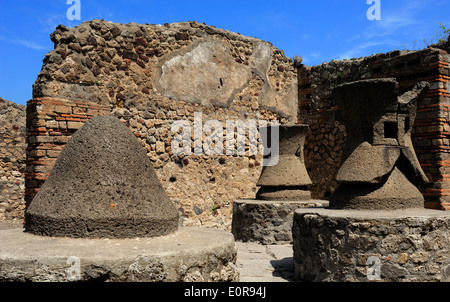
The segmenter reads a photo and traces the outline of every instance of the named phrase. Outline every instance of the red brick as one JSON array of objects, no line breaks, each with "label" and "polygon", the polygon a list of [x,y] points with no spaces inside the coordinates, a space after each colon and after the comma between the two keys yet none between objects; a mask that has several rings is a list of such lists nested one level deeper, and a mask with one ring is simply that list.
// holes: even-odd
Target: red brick
[{"label": "red brick", "polygon": [[67,122],[67,125],[68,129],[80,129],[84,124],[84,123],[77,121],[71,121]]},{"label": "red brick", "polygon": [[87,108],[79,107],[73,107],[73,111],[72,109],[73,114],[84,114],[82,115],[86,114]]},{"label": "red brick", "polygon": [[99,110],[97,109],[93,109],[89,108],[88,110],[87,108],[86,115],[93,116],[97,116],[99,114]]},{"label": "red brick", "polygon": [[47,150],[47,156],[51,158],[56,158],[60,155],[61,151],[53,150]]},{"label": "red brick", "polygon": [[30,150],[29,153],[30,156],[34,158],[42,157],[46,156],[46,150]]},{"label": "red brick", "polygon": [[54,112],[61,113],[71,114],[72,112],[72,107],[70,106],[66,106],[56,105],[54,109]]},{"label": "red brick", "polygon": [[49,131],[49,135],[52,136],[61,136],[64,134],[58,131]]},{"label": "red brick", "polygon": [[56,136],[58,137],[54,137],[54,142],[57,143],[67,143],[70,139],[72,137],[68,136]]},{"label": "red brick", "polygon": [[53,141],[53,137],[47,136],[36,136],[35,138],[36,143],[52,143]]},{"label": "red brick", "polygon": [[49,174],[50,173],[32,173],[32,177],[37,180],[46,180],[48,178]]}]

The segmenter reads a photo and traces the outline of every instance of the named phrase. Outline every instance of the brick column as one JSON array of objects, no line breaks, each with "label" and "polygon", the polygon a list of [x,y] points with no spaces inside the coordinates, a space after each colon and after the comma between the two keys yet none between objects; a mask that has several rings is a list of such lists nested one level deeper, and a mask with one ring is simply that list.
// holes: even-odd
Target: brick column
[{"label": "brick column", "polygon": [[60,153],[68,141],[75,131],[82,127],[87,120],[95,116],[109,114],[111,108],[93,103],[82,101],[78,101],[55,98],[43,97],[31,99],[27,103],[27,117],[26,121],[27,133],[26,163],[25,178],[25,199],[27,208],[42,185],[48,177]]},{"label": "brick column", "polygon": [[[450,135],[450,125],[449,108],[450,94],[448,90],[449,77],[444,75],[439,75],[430,81],[432,90],[426,96],[430,103],[419,108],[419,112],[426,116],[418,126],[418,133],[414,134],[416,139],[421,139],[421,151],[419,154],[424,170],[429,172],[429,178],[433,185],[424,189],[423,193],[427,201],[425,207],[450,210],[450,145],[449,141]],[[439,62],[439,66],[445,66],[448,75],[448,63]]]}]

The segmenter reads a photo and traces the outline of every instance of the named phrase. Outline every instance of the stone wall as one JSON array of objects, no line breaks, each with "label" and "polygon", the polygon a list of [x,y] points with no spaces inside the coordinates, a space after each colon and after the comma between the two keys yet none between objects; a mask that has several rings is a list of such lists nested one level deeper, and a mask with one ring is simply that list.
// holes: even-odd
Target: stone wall
[{"label": "stone wall", "polygon": [[299,209],[294,212],[293,223],[294,278],[306,281],[333,282],[367,282],[371,281],[382,282],[448,282],[450,278],[449,225],[450,221],[448,212],[424,209],[384,212],[386,211],[345,211],[325,209]]},{"label": "stone wall", "polygon": [[339,61],[335,60],[311,67],[300,66],[298,71],[299,97],[299,121],[310,125],[310,130],[306,140],[305,149],[305,163],[313,183],[311,188],[314,198],[326,199],[334,190],[337,186],[335,177],[340,166],[340,161],[346,140],[345,126],[341,120],[339,110],[331,96],[332,89],[340,84],[363,79],[391,77],[396,78],[399,83],[400,94],[412,88],[418,81],[428,81],[432,87],[419,107],[413,132],[413,143],[420,162],[430,181],[430,185],[420,188],[426,199],[425,206],[429,208],[442,209],[450,209],[450,181],[448,167],[450,146],[449,142],[450,132],[448,106],[450,96],[449,87],[449,69],[450,55],[441,48],[429,48],[419,51],[396,51],[356,59]]},{"label": "stone wall", "polygon": [[118,117],[133,131],[146,150],[164,187],[184,219],[184,226],[203,225],[230,228],[233,199],[254,198],[257,190],[256,182],[260,175],[262,155],[250,153],[250,143],[247,136],[244,156],[228,155],[223,151],[217,155],[195,154],[175,154],[172,149],[172,141],[177,133],[170,131],[175,120],[187,121],[192,127],[197,124],[203,126],[201,138],[196,140],[194,135],[185,140],[190,149],[215,143],[221,138],[215,130],[205,131],[206,121],[215,120],[225,129],[226,121],[276,120],[281,123],[295,123],[297,119],[297,72],[292,61],[270,43],[195,22],[186,22],[160,25],[118,24],[96,19],[71,28],[60,25],[51,36],[55,48],[44,57],[42,69],[33,87],[33,99],[28,102],[27,121],[28,139],[26,185],[26,200],[30,202],[48,176],[59,152],[70,137],[87,119],[98,114],[109,114]]},{"label": "stone wall", "polygon": [[0,98],[0,221],[5,220],[11,220],[22,219],[25,206],[23,198],[24,192],[24,183],[23,174],[25,170],[25,118],[26,120],[25,106],[14,103]]}]

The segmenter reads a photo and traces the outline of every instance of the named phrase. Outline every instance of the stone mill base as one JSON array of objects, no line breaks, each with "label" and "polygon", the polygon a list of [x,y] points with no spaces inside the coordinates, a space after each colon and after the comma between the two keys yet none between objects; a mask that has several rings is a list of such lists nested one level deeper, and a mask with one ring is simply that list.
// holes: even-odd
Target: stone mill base
[{"label": "stone mill base", "polygon": [[286,201],[250,200],[237,200],[233,202],[232,232],[236,241],[251,242],[256,242],[267,245],[274,244],[287,244],[292,243],[292,224],[294,211],[299,208],[310,207],[321,207],[328,206],[328,201],[320,200]]},{"label": "stone mill base", "polygon": [[314,281],[352,281],[361,282],[378,281],[392,282],[409,281],[450,281],[450,212],[425,209],[394,211],[336,210],[324,208],[322,209],[297,209],[294,214],[293,225],[294,274],[297,280]]},{"label": "stone mill base", "polygon": [[182,227],[176,232],[167,236],[155,237],[144,237],[129,239],[90,239],[59,237],[46,237],[24,233],[22,229],[0,229],[0,281],[132,281],[161,281],[165,282],[180,281],[204,282],[209,281],[239,281],[239,273],[235,266],[237,252],[233,235],[228,232],[215,229]]}]

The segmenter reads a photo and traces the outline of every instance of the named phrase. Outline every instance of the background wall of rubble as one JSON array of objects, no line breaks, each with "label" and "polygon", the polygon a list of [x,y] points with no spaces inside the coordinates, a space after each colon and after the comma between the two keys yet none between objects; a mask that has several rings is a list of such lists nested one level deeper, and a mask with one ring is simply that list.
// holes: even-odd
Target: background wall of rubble
[{"label": "background wall of rubble", "polygon": [[[187,120],[193,128],[195,113],[200,113],[203,124],[209,120],[218,120],[225,130],[226,121],[276,120],[282,123],[295,123],[297,116],[297,75],[291,59],[269,43],[260,40],[195,22],[159,25],[119,24],[94,19],[74,28],[58,27],[51,37],[56,47],[44,58],[42,69],[33,87],[33,99],[28,102],[27,136],[28,140],[26,182],[26,201],[30,202],[48,176],[55,161],[70,136],[90,118],[97,115],[108,114],[118,117],[133,131],[146,150],[164,187],[184,218],[184,225],[204,225],[230,228],[232,203],[235,199],[254,198],[257,189],[255,184],[260,175],[262,156],[249,154],[250,142],[246,139],[246,156],[230,155],[175,155],[170,145],[175,134],[170,131],[174,120]],[[192,134],[189,144],[194,148],[215,140],[214,133],[203,131],[202,142],[194,141]]]},{"label": "background wall of rubble", "polygon": [[0,220],[9,220],[22,219],[25,206],[24,201],[24,190],[25,186],[24,181],[23,174],[25,170],[25,150],[26,146],[25,139],[25,119],[26,117],[25,106],[0,98]]}]

